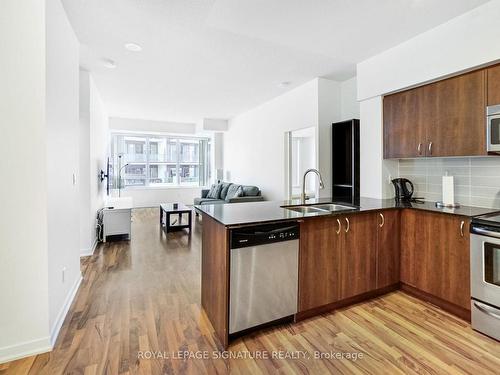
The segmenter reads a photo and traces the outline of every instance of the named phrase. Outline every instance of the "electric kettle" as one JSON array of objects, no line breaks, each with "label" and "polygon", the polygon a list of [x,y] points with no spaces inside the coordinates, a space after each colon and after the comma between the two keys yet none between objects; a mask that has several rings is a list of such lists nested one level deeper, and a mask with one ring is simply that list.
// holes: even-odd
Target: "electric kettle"
[{"label": "electric kettle", "polygon": [[410,180],[403,178],[397,178],[392,180],[395,190],[395,198],[398,200],[411,200],[414,191],[414,187],[412,182]]}]

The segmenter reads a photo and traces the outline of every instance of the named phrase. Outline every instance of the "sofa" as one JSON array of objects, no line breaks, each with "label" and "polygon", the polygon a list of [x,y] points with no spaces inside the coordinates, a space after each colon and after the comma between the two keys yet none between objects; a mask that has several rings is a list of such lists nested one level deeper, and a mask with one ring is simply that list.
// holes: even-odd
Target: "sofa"
[{"label": "sofa", "polygon": [[[217,194],[217,198],[209,198],[208,196],[210,189],[203,189],[201,192],[201,198],[194,198],[194,205],[224,204],[229,203],[235,203],[250,202],[263,201],[264,199],[259,188],[255,186],[240,185],[226,182],[220,182],[222,183],[212,185],[212,190],[215,186],[219,188],[219,193]],[[231,191],[237,191],[239,196],[234,196],[228,197],[228,192],[231,193]]]}]

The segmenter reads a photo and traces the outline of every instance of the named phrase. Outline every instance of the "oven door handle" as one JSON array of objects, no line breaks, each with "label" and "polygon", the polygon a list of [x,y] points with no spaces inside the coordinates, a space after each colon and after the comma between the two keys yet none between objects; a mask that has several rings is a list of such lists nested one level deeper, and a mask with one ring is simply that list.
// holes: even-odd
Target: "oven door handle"
[{"label": "oven door handle", "polygon": [[500,320],[500,314],[496,313],[497,310],[495,308],[495,313],[492,308],[484,304],[474,301],[473,303],[475,307],[481,311],[482,312],[490,316]]},{"label": "oven door handle", "polygon": [[475,233],[492,237],[500,239],[500,233],[498,232],[491,231],[483,228],[478,227],[474,227],[472,230],[473,233]]}]

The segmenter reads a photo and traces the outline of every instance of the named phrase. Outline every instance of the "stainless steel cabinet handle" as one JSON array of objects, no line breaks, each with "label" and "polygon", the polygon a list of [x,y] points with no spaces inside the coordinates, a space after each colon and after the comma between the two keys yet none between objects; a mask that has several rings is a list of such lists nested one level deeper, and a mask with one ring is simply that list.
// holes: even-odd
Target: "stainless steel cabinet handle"
[{"label": "stainless steel cabinet handle", "polygon": [[474,306],[482,312],[488,315],[497,319],[500,319],[500,314],[494,312],[498,311],[499,310],[494,310],[488,306],[484,304],[474,301]]},{"label": "stainless steel cabinet handle", "polygon": [[432,148],[433,142],[430,142],[428,148],[429,154],[432,155]]},{"label": "stainless steel cabinet handle", "polygon": [[336,234],[340,234],[341,230],[341,223],[339,219],[337,219],[338,227],[338,231],[337,229]]},{"label": "stainless steel cabinet handle", "polygon": [[347,233],[349,231],[350,227],[350,223],[348,218],[345,218],[347,226],[346,227],[345,232]]},{"label": "stainless steel cabinet handle", "polygon": [[464,231],[465,221],[461,221],[460,227],[460,231],[461,237],[464,237]]},{"label": "stainless steel cabinet handle", "polygon": [[418,154],[419,155],[421,155],[421,149],[422,143],[419,143],[417,148]]},{"label": "stainless steel cabinet handle", "polygon": [[379,225],[380,229],[381,228],[383,227],[385,223],[385,219],[383,214],[381,213],[379,213],[380,217],[382,220],[380,224]]}]

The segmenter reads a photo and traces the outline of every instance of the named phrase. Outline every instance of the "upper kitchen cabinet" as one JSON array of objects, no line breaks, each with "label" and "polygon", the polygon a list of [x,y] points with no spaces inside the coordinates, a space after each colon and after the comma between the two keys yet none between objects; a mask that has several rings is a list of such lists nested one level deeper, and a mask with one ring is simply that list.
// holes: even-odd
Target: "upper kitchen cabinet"
[{"label": "upper kitchen cabinet", "polygon": [[423,107],[422,101],[424,100],[423,91],[418,88],[394,94],[384,97],[383,105],[384,121],[384,158],[405,158],[422,156],[423,148],[421,140],[425,138],[425,131],[421,119],[421,111]]},{"label": "upper kitchen cabinet", "polygon": [[485,70],[480,70],[431,84],[423,88],[427,99],[425,110],[428,114],[426,124],[426,156],[469,156],[486,155],[486,138],[485,123],[486,119],[485,76]]},{"label": "upper kitchen cabinet", "polygon": [[487,106],[494,105],[500,105],[500,65],[496,65],[487,69]]},{"label": "upper kitchen cabinet", "polygon": [[486,74],[484,69],[476,71],[384,97],[383,113],[384,119],[384,158],[392,158],[467,156],[486,155],[485,109],[486,105]]}]

